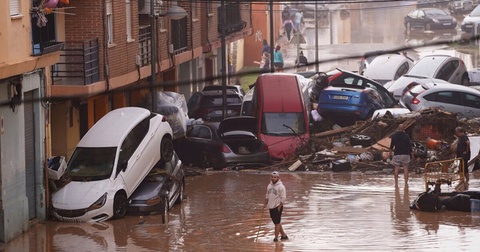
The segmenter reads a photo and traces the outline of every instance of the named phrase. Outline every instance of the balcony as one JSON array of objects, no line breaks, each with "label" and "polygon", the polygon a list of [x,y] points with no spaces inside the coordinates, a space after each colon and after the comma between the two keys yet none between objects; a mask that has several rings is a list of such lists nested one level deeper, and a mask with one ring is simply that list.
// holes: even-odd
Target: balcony
[{"label": "balcony", "polygon": [[57,84],[70,85],[86,85],[100,81],[99,60],[99,49],[98,38],[94,39],[81,42],[65,42],[65,44],[60,55],[60,62],[52,66],[51,76],[53,85]]},{"label": "balcony", "polygon": [[[226,19],[224,22],[222,18],[223,16],[223,11],[221,7],[218,8],[218,25],[217,29],[220,37],[222,35],[226,36],[236,32],[240,31],[245,28],[247,23],[241,19],[241,16],[239,3],[233,2],[234,3],[229,3],[225,5]],[[225,30],[225,34],[223,34],[223,27]]]},{"label": "balcony", "polygon": [[149,26],[143,26],[139,28],[139,43],[140,53],[137,59],[137,64],[141,67],[145,66],[150,64],[151,58],[151,44],[152,42],[151,37],[152,39],[151,27]]}]

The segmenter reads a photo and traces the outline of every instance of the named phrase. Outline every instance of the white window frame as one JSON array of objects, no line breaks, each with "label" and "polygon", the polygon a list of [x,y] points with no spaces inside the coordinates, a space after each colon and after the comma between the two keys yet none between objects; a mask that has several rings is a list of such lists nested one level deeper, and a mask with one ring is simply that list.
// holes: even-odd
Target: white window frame
[{"label": "white window frame", "polygon": [[10,17],[11,16],[16,16],[21,15],[20,10],[20,0],[9,0]]},{"label": "white window frame", "polygon": [[107,26],[107,35],[108,45],[114,45],[113,34],[113,11],[112,0],[107,0],[106,4],[106,8]]},{"label": "white window frame", "polygon": [[132,36],[132,19],[131,4],[131,0],[127,0],[125,1],[126,11],[126,28],[127,42],[133,42],[134,40]]}]

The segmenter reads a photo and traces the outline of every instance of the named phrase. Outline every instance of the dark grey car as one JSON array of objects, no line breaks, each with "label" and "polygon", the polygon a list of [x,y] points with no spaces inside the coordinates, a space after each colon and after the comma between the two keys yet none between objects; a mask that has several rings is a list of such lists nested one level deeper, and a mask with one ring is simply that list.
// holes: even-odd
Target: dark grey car
[{"label": "dark grey car", "polygon": [[173,158],[168,162],[159,162],[152,170],[137,188],[129,199],[129,203],[126,211],[131,214],[153,214],[157,213],[166,214],[171,207],[176,203],[180,204],[183,200],[184,188],[185,187],[184,178],[185,174],[183,168],[183,164],[175,152]]}]

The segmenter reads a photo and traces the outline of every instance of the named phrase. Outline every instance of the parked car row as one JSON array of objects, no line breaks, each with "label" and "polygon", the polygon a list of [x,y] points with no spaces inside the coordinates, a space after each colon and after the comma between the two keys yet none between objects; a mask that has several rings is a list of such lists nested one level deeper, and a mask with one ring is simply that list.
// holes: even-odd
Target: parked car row
[{"label": "parked car row", "polygon": [[[402,107],[414,111],[433,106],[440,107],[457,114],[460,117],[470,117],[477,116],[476,99],[479,91],[468,87],[470,84],[469,73],[463,61],[457,57],[446,55],[426,55],[415,63],[406,55],[386,53],[381,55],[382,51],[366,52],[361,65],[363,75],[338,69],[325,73],[319,73],[315,74],[316,83],[311,91],[310,96],[317,104],[317,112],[323,118],[327,118],[341,126],[352,125],[358,120],[368,120],[377,111],[388,108]],[[457,102],[446,104],[446,96],[450,96]],[[429,92],[435,93],[423,99]],[[442,88],[442,93],[436,93]]]}]

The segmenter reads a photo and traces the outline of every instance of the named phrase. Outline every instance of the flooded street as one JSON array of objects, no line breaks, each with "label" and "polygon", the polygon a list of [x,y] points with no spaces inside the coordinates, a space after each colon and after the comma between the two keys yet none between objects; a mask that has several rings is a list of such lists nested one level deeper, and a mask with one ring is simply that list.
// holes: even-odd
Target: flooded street
[{"label": "flooded street", "polygon": [[[141,216],[128,216],[119,220],[111,220],[100,223],[63,223],[50,220],[43,224],[38,224],[27,233],[4,245],[4,251],[49,251],[250,251],[390,251],[403,250],[426,251],[477,251],[480,246],[480,212],[441,211],[433,213],[410,210],[410,205],[417,195],[425,190],[423,174],[416,174],[411,169],[409,186],[405,188],[401,174],[398,187],[394,187],[393,168],[386,172],[376,173],[347,172],[343,173],[323,172],[282,172],[280,177],[287,189],[287,200],[282,218],[283,227],[290,240],[274,242],[274,227],[267,209],[262,208],[271,171],[258,170],[208,172],[202,175],[186,177],[185,199],[181,205],[175,205],[164,219],[161,215]],[[303,50],[312,63],[318,50],[319,69],[324,71],[337,67],[352,71],[358,71],[358,62],[365,51],[404,49],[416,60],[431,53],[454,55],[461,58],[470,69],[478,65],[478,55],[459,52],[447,45],[416,47],[441,39],[444,34],[423,32],[406,34],[403,22],[405,14],[416,8],[415,1],[395,1],[375,4],[375,8],[360,3],[349,5],[349,16],[341,16],[341,6],[332,6],[328,17],[316,31],[312,23],[307,24],[304,34],[306,42],[302,44],[281,42],[284,49],[286,66],[292,66],[299,52]],[[480,190],[480,171],[470,175],[470,190]],[[461,33],[458,27],[446,37],[453,39]],[[452,192],[455,188],[442,185],[442,192]],[[318,40],[315,46],[315,34]]]},{"label": "flooded street", "polygon": [[[480,214],[453,211],[432,213],[409,210],[409,204],[424,189],[423,176],[411,173],[410,186],[405,188],[401,175],[399,187],[395,188],[392,174],[373,175],[356,172],[338,173],[312,173],[282,172],[281,178],[287,189],[287,201],[282,219],[283,227],[291,240],[273,242],[273,225],[266,210],[262,209],[270,172],[246,171],[208,173],[200,176],[187,177],[186,198],[182,205],[175,205],[168,215],[168,223],[163,225],[161,215],[147,216],[128,216],[124,219],[92,224],[82,223],[63,223],[50,221],[44,225],[40,224],[32,231],[6,245],[6,251],[241,251],[306,251],[335,250],[378,251],[411,249],[417,251],[450,250],[476,251],[480,245]],[[475,191],[480,187],[479,174],[474,172],[471,176],[470,188]],[[441,191],[446,192],[454,190],[444,185]]]}]

